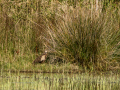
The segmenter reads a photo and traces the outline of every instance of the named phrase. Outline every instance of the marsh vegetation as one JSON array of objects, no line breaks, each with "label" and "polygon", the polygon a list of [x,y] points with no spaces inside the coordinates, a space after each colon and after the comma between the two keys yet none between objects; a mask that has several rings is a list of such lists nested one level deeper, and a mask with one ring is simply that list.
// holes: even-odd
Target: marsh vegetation
[{"label": "marsh vegetation", "polygon": [[[120,69],[120,4],[119,0],[0,0],[0,90],[35,90],[120,90],[120,75],[119,77]],[[38,56],[42,54],[45,50],[49,50],[47,59],[45,63],[33,65],[32,63],[36,58]]]},{"label": "marsh vegetation", "polygon": [[91,74],[61,74],[53,73],[55,74],[45,73],[47,74],[39,73],[8,73],[9,72],[5,73],[5,72],[0,74],[0,90],[119,90],[120,88],[120,79],[118,74],[114,74],[114,76],[112,73],[106,74],[97,75],[93,74],[89,75]]},{"label": "marsh vegetation", "polygon": [[[58,0],[35,0],[29,1],[31,0],[14,1],[16,0],[9,1],[1,0],[0,3],[0,67],[1,71],[27,71],[50,72],[78,72],[85,71],[83,72],[90,71],[115,71],[119,72],[120,66],[120,2],[113,0],[106,0],[102,1],[98,0]],[[49,50],[49,61],[55,60],[63,63],[59,63],[51,64],[52,63],[39,64],[34,67],[32,64],[33,61],[36,57],[38,55],[45,51],[45,49]]]}]

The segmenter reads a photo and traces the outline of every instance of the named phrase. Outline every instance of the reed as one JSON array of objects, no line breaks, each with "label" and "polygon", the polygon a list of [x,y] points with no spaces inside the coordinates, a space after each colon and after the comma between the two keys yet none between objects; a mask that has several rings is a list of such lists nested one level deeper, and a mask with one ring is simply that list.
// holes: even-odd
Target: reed
[{"label": "reed", "polygon": [[118,90],[120,87],[119,82],[119,75],[111,75],[113,74],[106,75],[102,74],[100,75],[95,76],[97,75],[80,74],[49,74],[51,73],[45,74],[40,74],[42,73],[37,74],[33,73],[34,74],[15,73],[2,73],[3,76],[0,77],[0,88],[1,90],[8,89],[28,89],[26,90],[31,89],[43,90],[48,89],[57,90],[55,89],[62,90],[80,90],[98,90]]},{"label": "reed", "polygon": [[[85,69],[90,69],[91,71],[96,70],[106,70],[119,69],[119,61],[120,57],[119,52],[120,42],[120,20],[119,15],[120,7],[118,7],[120,4],[119,2],[115,3],[111,0],[110,2],[101,2],[85,0],[49,0],[43,1],[45,0],[19,1],[7,1],[1,0],[0,3],[0,31],[0,67],[2,71],[2,69],[11,70],[39,70],[39,66],[39,64],[37,69],[37,67],[33,67],[32,63],[38,54],[42,53],[46,49],[50,49],[52,54],[55,54],[51,57],[57,57],[61,60],[63,60],[64,64],[69,66],[64,66],[71,68],[71,64],[68,63],[73,63],[77,66],[83,67]],[[46,71],[45,65],[41,65],[40,66],[44,66],[40,70]],[[55,69],[49,69],[52,70],[57,70]],[[54,68],[55,66],[50,68]]]},{"label": "reed", "polygon": [[[91,70],[93,70],[93,68],[99,70],[110,70],[114,68],[119,68],[119,63],[118,65],[117,61],[119,57],[118,53],[115,55],[115,52],[119,52],[119,45],[120,36],[119,38],[120,33],[119,22],[118,8],[117,7],[113,9],[112,10],[112,5],[114,4],[109,3],[110,5],[105,8],[106,10],[107,11],[102,11],[104,8],[102,3],[100,4],[98,9],[96,11],[96,7],[94,3],[95,2],[91,2],[90,1],[91,5],[86,5],[86,7],[78,6],[76,4],[76,8],[74,8],[66,4],[59,7],[57,7],[57,11],[54,12],[55,18],[56,18],[54,22],[48,21],[47,27],[48,30],[47,31],[51,39],[47,40],[50,46],[48,47],[50,48],[55,52],[58,57],[60,57],[67,62],[76,63],[81,66],[85,68],[86,67],[90,69]],[[64,9],[61,8],[65,7],[64,8]],[[63,9],[62,10],[62,11],[59,10]],[[115,62],[115,63],[112,62],[116,61]]]}]

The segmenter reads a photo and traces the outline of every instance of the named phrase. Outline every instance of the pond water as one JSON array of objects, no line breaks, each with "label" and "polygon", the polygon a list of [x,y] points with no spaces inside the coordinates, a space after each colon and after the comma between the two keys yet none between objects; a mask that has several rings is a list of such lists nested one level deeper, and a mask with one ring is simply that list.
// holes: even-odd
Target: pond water
[{"label": "pond water", "polygon": [[46,73],[15,73],[5,72],[1,72],[0,75],[0,90],[120,90],[120,76],[118,75],[99,75],[77,74],[68,74]]}]

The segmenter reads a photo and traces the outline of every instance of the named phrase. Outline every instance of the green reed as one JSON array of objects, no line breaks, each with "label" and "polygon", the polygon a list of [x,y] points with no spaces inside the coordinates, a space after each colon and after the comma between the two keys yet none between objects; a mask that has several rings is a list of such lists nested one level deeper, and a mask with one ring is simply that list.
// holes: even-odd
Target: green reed
[{"label": "green reed", "polygon": [[11,73],[7,74],[3,73],[0,78],[0,89],[2,90],[7,89],[5,90],[12,89],[23,89],[44,90],[48,89],[61,90],[119,90],[120,88],[120,80],[119,75],[106,74],[96,75],[80,74],[50,74],[52,73],[44,74],[32,74],[16,73]]}]

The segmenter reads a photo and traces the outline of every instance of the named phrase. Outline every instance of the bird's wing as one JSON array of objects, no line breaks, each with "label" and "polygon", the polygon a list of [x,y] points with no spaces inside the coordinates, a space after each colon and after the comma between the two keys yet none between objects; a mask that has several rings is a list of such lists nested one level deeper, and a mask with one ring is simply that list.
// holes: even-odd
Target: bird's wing
[{"label": "bird's wing", "polygon": [[47,56],[43,55],[42,54],[41,61],[43,61],[47,58],[45,57]]}]

